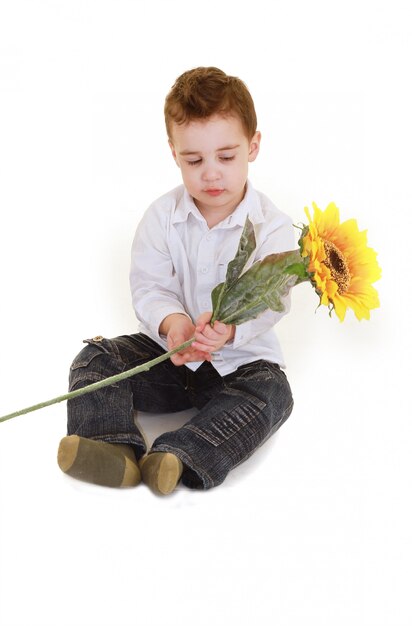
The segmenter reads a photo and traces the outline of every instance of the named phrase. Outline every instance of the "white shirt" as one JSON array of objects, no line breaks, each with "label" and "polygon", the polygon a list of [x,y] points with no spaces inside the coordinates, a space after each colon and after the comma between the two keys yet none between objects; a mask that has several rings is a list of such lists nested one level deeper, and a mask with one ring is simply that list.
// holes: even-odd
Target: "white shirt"
[{"label": "white shirt", "polygon": [[[254,262],[271,253],[295,249],[292,223],[290,218],[278,210],[266,196],[256,191],[248,180],[245,196],[234,212],[221,222],[210,229],[185,187],[181,185],[156,200],[145,212],[138,226],[132,247],[132,256],[130,278],[133,305],[139,322],[139,329],[167,350],[166,338],[160,335],[158,331],[160,324],[167,315],[174,313],[186,313],[194,322],[202,312],[212,311],[211,294],[214,287],[225,280],[227,265],[235,255],[247,214],[254,227],[257,247],[249,260],[246,269]],[[260,359],[275,362],[284,367],[283,355],[273,327],[290,308],[290,298],[285,298],[285,312],[266,311],[256,319],[237,326],[234,339],[213,356],[213,365],[222,376],[230,373],[241,365]],[[201,366],[201,361],[186,364],[194,370]]]}]

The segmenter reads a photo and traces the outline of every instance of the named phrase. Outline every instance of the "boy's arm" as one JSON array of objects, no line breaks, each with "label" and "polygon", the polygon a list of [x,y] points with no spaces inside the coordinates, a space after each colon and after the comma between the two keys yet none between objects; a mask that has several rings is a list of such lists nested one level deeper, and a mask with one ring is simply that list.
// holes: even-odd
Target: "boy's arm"
[{"label": "boy's arm", "polygon": [[[156,336],[160,336],[159,330],[162,323],[169,315],[176,314],[186,317],[189,322],[192,322],[184,307],[182,289],[175,271],[166,240],[166,232],[167,226],[164,217],[167,211],[161,212],[150,207],[143,217],[137,229],[132,246],[130,281],[133,305],[137,318]],[[167,331],[162,334],[167,335]]]},{"label": "boy's arm", "polygon": [[[156,335],[166,339],[168,350],[172,349],[195,336],[197,330],[197,346],[191,346],[183,352],[177,353],[170,358],[175,365],[182,365],[189,362],[211,360],[211,354],[214,345],[222,345],[228,338],[225,325],[223,336],[215,330],[213,335],[217,341],[213,341],[213,337],[204,337],[185,310],[183,303],[184,299],[180,283],[175,272],[166,240],[167,225],[161,220],[166,213],[148,210],[139,224],[133,243],[130,281],[134,308],[138,319]],[[206,328],[206,322],[210,320],[210,317],[202,323],[202,329]]]}]

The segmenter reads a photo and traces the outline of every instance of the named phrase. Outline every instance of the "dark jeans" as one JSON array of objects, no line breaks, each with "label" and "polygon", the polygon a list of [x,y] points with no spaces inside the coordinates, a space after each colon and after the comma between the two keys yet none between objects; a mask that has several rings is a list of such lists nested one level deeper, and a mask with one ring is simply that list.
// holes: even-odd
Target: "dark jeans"
[{"label": "dark jeans", "polygon": [[[133,410],[163,413],[180,411],[194,407],[200,411],[182,427],[174,431],[164,433],[154,441],[151,451],[171,452],[180,458],[185,466],[181,481],[190,488],[207,489],[221,484],[229,471],[245,460],[286,421],[292,410],[293,400],[286,376],[277,364],[261,360],[242,366],[229,375],[221,377],[211,363],[205,362],[194,372],[185,366],[176,367],[169,359],[147,371],[96,392],[83,395],[68,402],[68,433],[103,441],[133,445],[137,458],[146,453],[145,441],[134,420]],[[142,333],[110,339],[99,337],[86,341],[87,345],[74,360],[70,373],[70,391],[131,368],[165,353],[159,345]]]}]

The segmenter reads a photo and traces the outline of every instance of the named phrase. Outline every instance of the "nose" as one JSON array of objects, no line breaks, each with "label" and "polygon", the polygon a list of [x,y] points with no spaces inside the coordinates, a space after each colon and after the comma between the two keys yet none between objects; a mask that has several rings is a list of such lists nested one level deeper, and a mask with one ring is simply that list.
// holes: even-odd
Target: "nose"
[{"label": "nose", "polygon": [[206,163],[204,169],[202,173],[202,177],[205,182],[210,182],[215,181],[220,179],[220,173],[218,168],[216,164],[212,163]]}]

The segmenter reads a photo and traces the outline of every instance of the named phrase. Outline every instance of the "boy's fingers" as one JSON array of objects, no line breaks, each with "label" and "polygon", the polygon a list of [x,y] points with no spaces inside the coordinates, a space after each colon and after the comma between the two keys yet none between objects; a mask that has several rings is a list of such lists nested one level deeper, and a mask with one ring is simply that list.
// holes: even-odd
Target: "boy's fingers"
[{"label": "boy's fingers", "polygon": [[204,328],[210,321],[212,317],[212,312],[204,312],[197,318],[196,323],[196,330],[197,330],[201,332]]},{"label": "boy's fingers", "polygon": [[192,346],[181,352],[176,353],[170,358],[174,365],[180,366],[185,364],[189,362],[211,360],[211,355],[203,350],[197,349]]},{"label": "boy's fingers", "polygon": [[228,331],[228,326],[218,321],[216,321],[213,327],[213,328],[217,333],[222,334],[226,334]]},{"label": "boy's fingers", "polygon": [[168,337],[168,345],[169,349],[173,349],[178,346],[185,342],[185,339],[183,335],[174,335]]}]

